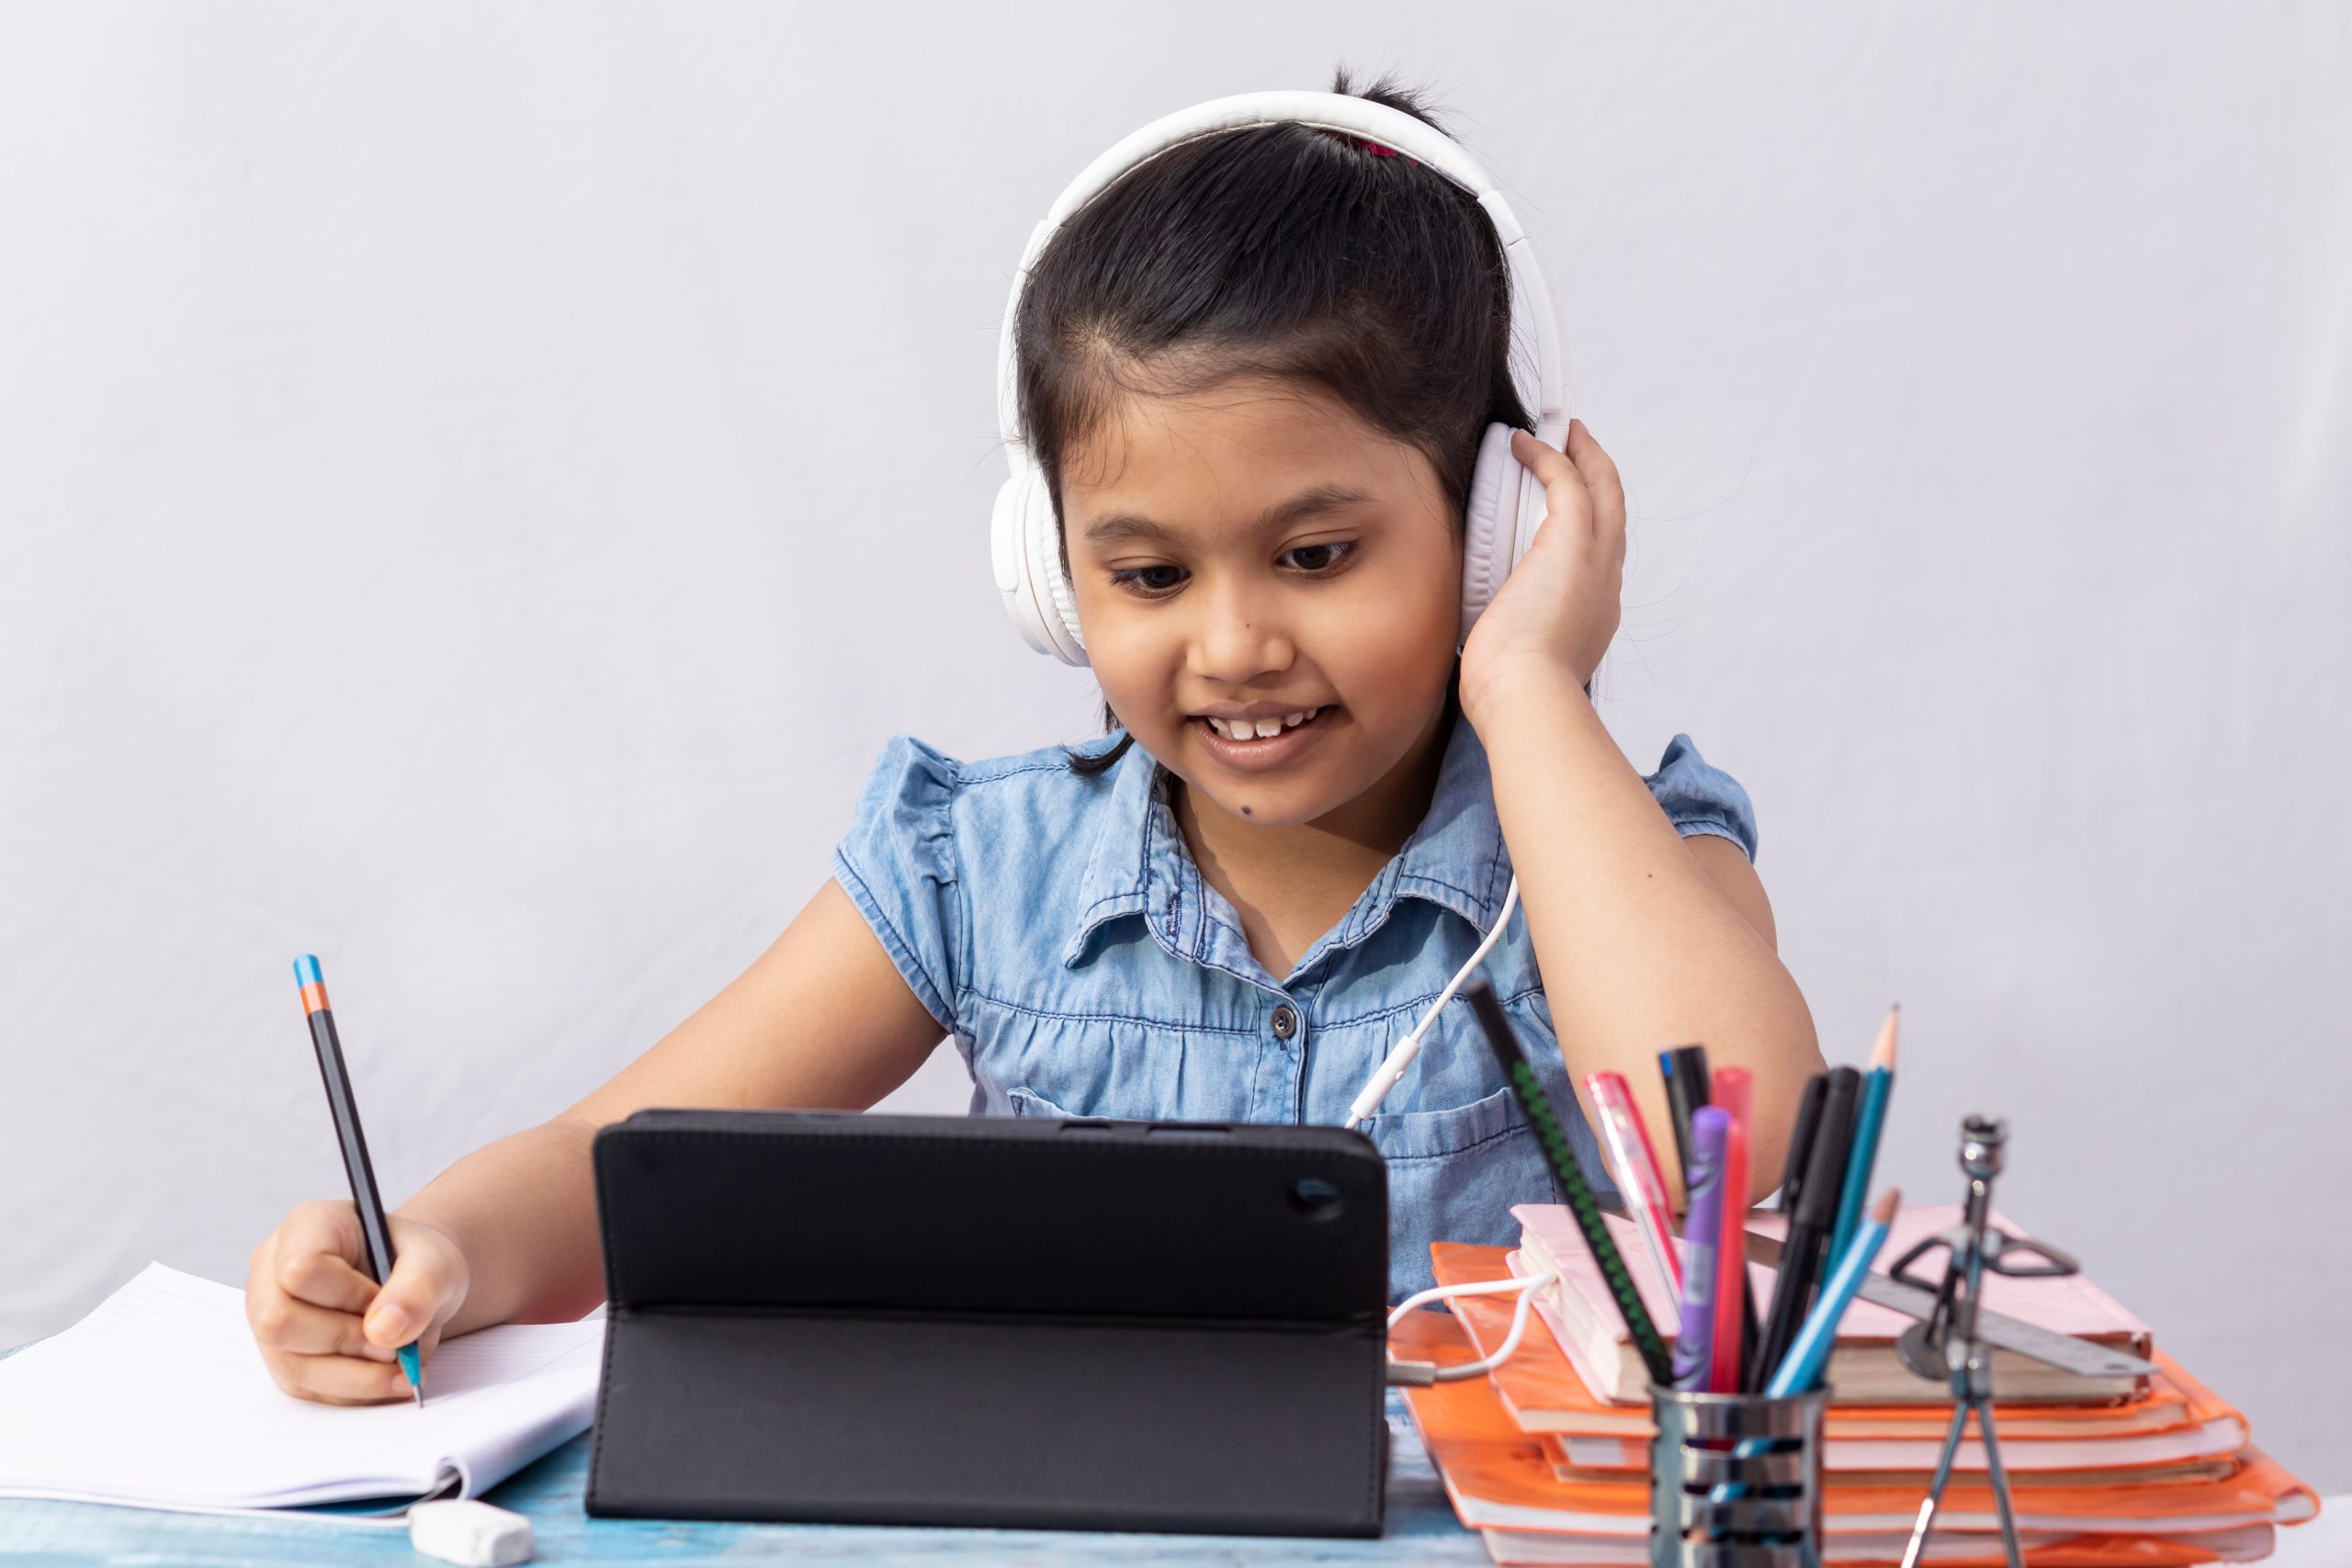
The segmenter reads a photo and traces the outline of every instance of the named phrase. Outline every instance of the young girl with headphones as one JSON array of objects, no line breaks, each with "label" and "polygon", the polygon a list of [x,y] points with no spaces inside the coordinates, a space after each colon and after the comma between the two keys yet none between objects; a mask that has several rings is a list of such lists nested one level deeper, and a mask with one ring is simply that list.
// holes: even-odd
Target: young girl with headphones
[{"label": "young girl with headphones", "polygon": [[[1770,1189],[1804,1081],[1822,1065],[1806,1004],[1778,958],[1747,794],[1679,734],[1647,776],[1629,766],[1589,703],[1590,678],[1618,624],[1626,502],[1611,457],[1566,411],[1566,368],[1533,251],[1492,181],[1411,96],[1385,83],[1351,96],[1344,70],[1331,93],[1257,93],[1202,104],[1146,127],[1089,165],[1032,235],[1007,312],[998,384],[1012,471],[993,518],[995,574],[1016,625],[1035,648],[1091,669],[1106,701],[1107,742],[965,762],[904,735],[886,746],[819,891],[761,959],[682,1024],[577,1106],[461,1159],[391,1215],[398,1266],[381,1292],[359,1268],[361,1235],[347,1200],[303,1203],[252,1254],[247,1306],[271,1376],[290,1393],[334,1404],[408,1397],[392,1348],[501,1322],[576,1318],[603,1296],[588,1150],[596,1129],[646,1105],[868,1108],[952,1036],[988,1114],[1355,1124],[1387,1157],[1392,1203],[1392,1301],[1430,1283],[1429,1242],[1511,1240],[1511,1204],[1551,1200],[1544,1161],[1454,987],[1482,968],[1560,1106],[1589,1071],[1622,1072],[1654,1127],[1666,1124],[1656,1053],[1690,1040],[1754,1075],[1753,1186]],[[1594,1186],[1611,1188],[1589,1126],[1567,1120]]]}]

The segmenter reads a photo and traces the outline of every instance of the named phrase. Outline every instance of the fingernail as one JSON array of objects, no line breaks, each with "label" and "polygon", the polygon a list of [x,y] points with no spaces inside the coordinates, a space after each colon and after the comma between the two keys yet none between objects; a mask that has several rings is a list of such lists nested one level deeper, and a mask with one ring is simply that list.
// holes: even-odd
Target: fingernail
[{"label": "fingernail", "polygon": [[368,1332],[370,1337],[381,1343],[399,1344],[407,1325],[404,1314],[398,1309],[387,1309],[370,1318]]}]

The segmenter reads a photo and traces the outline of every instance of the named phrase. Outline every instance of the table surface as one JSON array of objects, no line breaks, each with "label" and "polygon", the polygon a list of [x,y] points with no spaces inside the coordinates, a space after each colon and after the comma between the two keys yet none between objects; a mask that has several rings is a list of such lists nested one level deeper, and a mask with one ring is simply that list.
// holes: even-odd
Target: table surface
[{"label": "table surface", "polygon": [[[531,1517],[538,1561],[637,1563],[657,1556],[665,1564],[846,1562],[888,1568],[961,1562],[1059,1568],[1065,1564],[1288,1565],[1383,1562],[1485,1564],[1490,1561],[1478,1536],[1459,1525],[1411,1425],[1399,1416],[1391,1420],[1394,1451],[1383,1538],[1356,1540],[639,1520],[588,1517],[582,1508],[590,1436],[581,1434],[487,1493],[484,1499]],[[194,1568],[274,1562],[424,1563],[402,1530],[288,1518],[200,1515],[82,1503],[0,1498],[0,1562],[152,1565],[162,1562]]]},{"label": "table surface", "polygon": [[[1391,1393],[1392,1462],[1383,1537],[1356,1540],[640,1520],[589,1517],[582,1507],[591,1435],[583,1432],[485,1494],[486,1500],[531,1517],[537,1561],[636,1563],[656,1556],[666,1563],[848,1562],[894,1568],[960,1562],[1055,1568],[1079,1564],[1131,1563],[1264,1568],[1329,1563],[1486,1564],[1490,1561],[1479,1536],[1459,1525],[1399,1397]],[[173,1564],[176,1568],[242,1568],[254,1563],[427,1563],[411,1549],[405,1529],[348,1526],[310,1518],[203,1515],[85,1503],[0,1498],[0,1562],[59,1564]],[[2280,1530],[2269,1568],[2344,1568],[2352,1563],[2352,1496],[2328,1500],[2318,1521]]]}]

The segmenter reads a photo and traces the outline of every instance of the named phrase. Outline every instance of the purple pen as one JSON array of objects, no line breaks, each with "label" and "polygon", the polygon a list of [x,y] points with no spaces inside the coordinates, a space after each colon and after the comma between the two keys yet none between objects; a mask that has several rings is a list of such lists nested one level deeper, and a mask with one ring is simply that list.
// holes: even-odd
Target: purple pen
[{"label": "purple pen", "polygon": [[1672,1351],[1673,1386],[1679,1390],[1702,1390],[1708,1387],[1713,1345],[1714,1259],[1722,1229],[1722,1178],[1730,1116],[1722,1107],[1702,1106],[1691,1111],[1690,1134],[1690,1157],[1686,1178],[1689,1206],[1684,1233],[1684,1288],[1679,1334]]}]

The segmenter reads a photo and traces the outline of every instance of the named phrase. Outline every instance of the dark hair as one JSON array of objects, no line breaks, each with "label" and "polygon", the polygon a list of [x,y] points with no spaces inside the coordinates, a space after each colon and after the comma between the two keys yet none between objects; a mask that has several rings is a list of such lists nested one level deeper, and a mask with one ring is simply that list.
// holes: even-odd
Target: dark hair
[{"label": "dark hair", "polygon": [[[1374,153],[1357,138],[1291,122],[1224,130],[1175,146],[1126,172],[1073,213],[1046,243],[1023,291],[1015,321],[1019,424],[1049,487],[1059,530],[1064,457],[1131,396],[1184,396],[1251,374],[1306,383],[1333,394],[1372,426],[1420,450],[1436,471],[1458,529],[1487,424],[1532,425],[1510,375],[1510,292],[1508,267],[1493,224],[1468,191],[1408,156]],[[1341,65],[1330,90],[1396,108],[1445,132],[1423,97],[1385,77],[1357,93]],[[1073,772],[1092,775],[1116,763],[1133,736],[1099,753],[1064,749]],[[1120,724],[1106,702],[1105,733]]]}]

